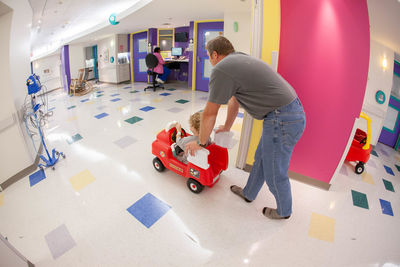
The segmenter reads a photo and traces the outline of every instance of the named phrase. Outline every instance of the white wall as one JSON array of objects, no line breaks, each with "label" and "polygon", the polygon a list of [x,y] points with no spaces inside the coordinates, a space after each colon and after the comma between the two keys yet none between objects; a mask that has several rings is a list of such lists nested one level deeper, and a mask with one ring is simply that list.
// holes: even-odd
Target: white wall
[{"label": "white wall", "polygon": [[[49,90],[57,89],[62,87],[61,81],[60,68],[61,61],[60,60],[60,53],[36,60],[32,62],[33,68],[34,73],[40,76],[41,84],[46,86],[48,91]],[[43,71],[47,70],[50,72],[46,73]]]},{"label": "white wall", "polygon": [[2,87],[2,96],[0,100],[0,140],[0,184],[20,171],[31,165],[34,162],[35,152],[30,140],[26,133],[21,116],[18,112],[20,111],[27,93],[26,80],[30,74],[30,30],[29,25],[32,19],[32,12],[28,0],[3,0],[2,2],[12,9],[12,13],[8,13],[1,16],[0,27],[0,51],[2,62],[0,68]]},{"label": "white wall", "polygon": [[78,73],[79,73],[79,69],[85,68],[85,49],[86,48],[81,45],[69,45],[69,57],[70,69],[71,79],[77,79],[79,78]]},{"label": "white wall", "polygon": [[[245,53],[250,55],[251,33],[251,9],[250,2],[252,1],[247,1],[249,6],[241,12],[235,11],[225,11],[224,16],[224,36],[229,39],[232,43],[236,51]],[[234,32],[234,22],[238,22],[238,32]]]},{"label": "white wall", "polygon": [[[378,141],[386,114],[392,86],[393,78],[393,73],[394,51],[387,47],[373,40],[371,40],[369,69],[367,85],[366,91],[363,104],[362,111],[371,117],[372,123],[371,144],[376,145]],[[385,103],[381,104],[377,103],[375,96],[378,89],[384,92],[386,96]],[[387,68],[383,70],[382,63],[383,58],[387,58]],[[364,129],[366,129],[365,125]]]},{"label": "white wall", "polygon": [[[103,82],[116,83],[118,82],[117,69],[117,43],[117,35],[100,40],[98,44],[98,59],[99,77],[99,81]],[[114,57],[114,63],[109,62],[111,57]]]}]

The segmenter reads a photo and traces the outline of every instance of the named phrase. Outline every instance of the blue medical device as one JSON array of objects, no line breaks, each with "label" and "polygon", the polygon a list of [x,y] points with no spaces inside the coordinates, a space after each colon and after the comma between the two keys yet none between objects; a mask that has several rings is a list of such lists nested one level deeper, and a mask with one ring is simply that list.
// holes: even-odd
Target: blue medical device
[{"label": "blue medical device", "polygon": [[60,155],[65,159],[65,155],[63,152],[59,152],[52,148],[51,156],[45,143],[44,137],[38,117],[38,112],[40,116],[41,114],[40,110],[41,104],[36,103],[36,94],[41,90],[42,86],[39,79],[40,77],[35,74],[31,74],[28,79],[26,83],[28,88],[28,93],[31,97],[31,102],[33,113],[29,115],[33,116],[36,125],[44,148],[46,152],[47,158],[41,154],[40,157],[45,164],[38,164],[38,167],[42,169],[48,167],[52,167],[53,171],[55,169],[54,165],[58,162]]},{"label": "blue medical device", "polygon": [[33,74],[29,76],[26,83],[28,87],[28,95],[31,95],[36,93],[40,91],[42,86],[39,79],[40,77],[35,74]]}]

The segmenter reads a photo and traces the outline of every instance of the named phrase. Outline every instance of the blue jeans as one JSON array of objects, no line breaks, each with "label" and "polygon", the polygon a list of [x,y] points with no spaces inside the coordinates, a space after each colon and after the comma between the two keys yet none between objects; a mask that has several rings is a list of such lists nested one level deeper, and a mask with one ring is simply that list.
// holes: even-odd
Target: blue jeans
[{"label": "blue jeans", "polygon": [[165,66],[163,66],[163,74],[158,76],[160,77],[159,78],[165,82],[171,71],[170,69]]},{"label": "blue jeans", "polygon": [[300,100],[297,98],[289,104],[273,111],[267,114],[263,121],[263,128],[261,138],[256,151],[254,163],[246,185],[243,190],[244,197],[254,201],[264,182],[266,182],[271,192],[274,196],[276,200],[278,214],[283,217],[290,216],[292,212],[292,201],[291,188],[288,175],[289,164],[294,146],[300,138],[304,131],[305,127],[305,114],[302,106]]}]

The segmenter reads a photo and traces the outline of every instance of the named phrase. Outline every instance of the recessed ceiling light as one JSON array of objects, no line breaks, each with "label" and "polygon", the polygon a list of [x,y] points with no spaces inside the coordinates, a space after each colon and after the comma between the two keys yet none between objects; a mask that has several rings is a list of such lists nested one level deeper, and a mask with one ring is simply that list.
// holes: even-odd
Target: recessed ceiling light
[{"label": "recessed ceiling light", "polygon": [[39,24],[42,22],[40,18],[38,21]]}]

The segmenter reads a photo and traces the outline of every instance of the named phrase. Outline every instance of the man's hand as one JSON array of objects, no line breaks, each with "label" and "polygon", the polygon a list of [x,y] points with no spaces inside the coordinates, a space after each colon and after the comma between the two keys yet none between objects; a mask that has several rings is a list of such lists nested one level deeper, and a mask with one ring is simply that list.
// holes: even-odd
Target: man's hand
[{"label": "man's hand", "polygon": [[189,152],[191,156],[195,156],[196,151],[200,150],[201,149],[203,148],[197,144],[199,143],[195,142],[197,141],[193,141],[186,144],[184,151],[185,149],[185,154],[186,156]]},{"label": "man's hand", "polygon": [[225,128],[225,125],[219,125],[215,132],[215,133],[224,132],[230,131],[230,128],[229,130],[226,126]]}]

